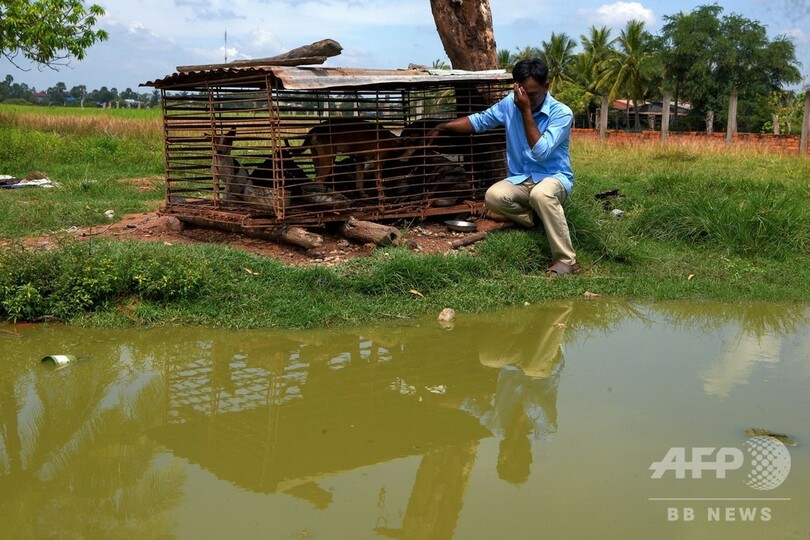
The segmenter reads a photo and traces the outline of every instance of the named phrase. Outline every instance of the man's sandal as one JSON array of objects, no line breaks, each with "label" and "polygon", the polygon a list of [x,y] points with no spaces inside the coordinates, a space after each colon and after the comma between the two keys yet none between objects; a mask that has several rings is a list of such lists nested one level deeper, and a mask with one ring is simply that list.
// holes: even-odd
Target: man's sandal
[{"label": "man's sandal", "polygon": [[562,276],[571,274],[575,274],[580,272],[580,268],[578,264],[569,265],[560,261],[558,261],[548,268],[547,273],[552,276]]}]

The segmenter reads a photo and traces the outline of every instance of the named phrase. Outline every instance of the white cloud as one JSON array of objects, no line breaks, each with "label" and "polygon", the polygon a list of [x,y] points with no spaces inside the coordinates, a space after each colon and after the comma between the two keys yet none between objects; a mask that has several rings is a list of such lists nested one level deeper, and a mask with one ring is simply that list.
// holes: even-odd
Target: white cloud
[{"label": "white cloud", "polygon": [[393,25],[424,24],[426,21],[432,23],[432,18],[429,1],[423,0],[402,0],[394,2],[387,0],[380,0],[360,2],[349,2],[338,0],[315,0],[301,3],[296,6],[296,11],[303,20],[324,24],[331,28],[338,26],[360,27]]},{"label": "white cloud", "polygon": [[810,43],[810,34],[799,28],[794,28],[783,31],[783,34],[789,37],[793,38],[795,43]]},{"label": "white cloud", "polygon": [[274,51],[281,50],[283,47],[283,42],[277,34],[263,28],[257,28],[250,35],[250,47],[257,50]]},{"label": "white cloud", "polygon": [[638,20],[644,22],[648,29],[656,24],[656,19],[652,9],[647,8],[638,2],[620,2],[622,1],[611,4],[604,4],[594,9],[579,9],[579,14],[587,18],[591,24],[600,25],[616,28],[623,27],[629,20]]}]

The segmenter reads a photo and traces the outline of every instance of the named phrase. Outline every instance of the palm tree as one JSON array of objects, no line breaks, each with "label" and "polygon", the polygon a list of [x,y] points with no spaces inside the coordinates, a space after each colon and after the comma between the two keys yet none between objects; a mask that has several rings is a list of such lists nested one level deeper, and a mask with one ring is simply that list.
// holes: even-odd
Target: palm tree
[{"label": "palm tree", "polygon": [[514,66],[515,60],[515,56],[507,49],[502,49],[497,52],[498,67],[505,70],[510,71]]},{"label": "palm tree", "polygon": [[543,57],[543,51],[535,47],[530,46],[526,46],[522,49],[517,49],[517,52],[513,55],[512,59],[515,64],[518,61],[532,58],[537,57]]},{"label": "palm tree", "polygon": [[613,47],[616,40],[610,38],[611,30],[604,26],[599,29],[592,25],[587,36],[583,34],[580,38],[583,48],[581,55],[586,60],[586,66],[582,66],[587,75],[587,79],[582,82],[589,91],[601,96],[599,127],[600,133],[600,138],[605,138],[607,127],[609,101],[608,97],[610,85],[601,80],[605,70],[607,61],[615,52]]},{"label": "palm tree", "polygon": [[640,118],[638,112],[638,102],[643,99],[647,91],[651,74],[654,68],[652,64],[655,58],[652,36],[645,30],[643,21],[631,20],[618,38],[619,48],[605,63],[605,71],[598,82],[600,86],[607,84],[611,81],[610,94],[612,100],[622,92],[633,100],[635,114],[635,128],[640,130]]},{"label": "palm tree", "polygon": [[542,41],[543,56],[548,66],[549,70],[548,80],[550,88],[552,94],[559,90],[563,82],[572,80],[571,76],[566,72],[571,65],[574,59],[573,51],[576,47],[576,42],[565,33],[556,34],[552,33],[550,42]]}]

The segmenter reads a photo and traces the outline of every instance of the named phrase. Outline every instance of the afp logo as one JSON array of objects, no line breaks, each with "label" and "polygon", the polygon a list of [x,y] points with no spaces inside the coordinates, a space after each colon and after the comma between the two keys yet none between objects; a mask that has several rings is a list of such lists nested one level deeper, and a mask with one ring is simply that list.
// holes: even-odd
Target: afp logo
[{"label": "afp logo", "polygon": [[676,479],[686,479],[688,473],[690,478],[697,479],[703,478],[703,473],[714,474],[715,478],[726,479],[726,472],[739,470],[747,465],[747,472],[744,483],[753,489],[762,491],[775,489],[783,483],[790,471],[791,459],[787,447],[778,439],[768,436],[756,436],[748,439],[744,445],[744,451],[734,447],[695,447],[688,453],[686,447],[671,447],[662,460],[653,462],[649,468],[653,472],[651,479],[662,479],[667,472],[673,472]]}]

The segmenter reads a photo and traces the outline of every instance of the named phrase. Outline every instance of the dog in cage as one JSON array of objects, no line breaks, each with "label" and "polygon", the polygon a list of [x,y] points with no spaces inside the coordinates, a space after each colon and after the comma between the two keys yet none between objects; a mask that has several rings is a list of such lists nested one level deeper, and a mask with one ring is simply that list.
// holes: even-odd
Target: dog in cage
[{"label": "dog in cage", "polygon": [[334,176],[338,155],[350,156],[354,160],[355,170],[355,191],[361,196],[368,195],[367,184],[369,174],[378,186],[382,185],[384,173],[384,163],[392,159],[406,159],[414,150],[408,147],[409,140],[398,136],[375,123],[354,117],[327,119],[309,130],[300,149],[301,153],[309,149],[311,153],[317,182],[327,182]]},{"label": "dog in cage", "polygon": [[231,128],[227,133],[212,137],[212,177],[216,185],[224,188],[224,199],[228,201],[239,201],[243,200],[244,191],[249,179],[248,172],[231,153],[235,139],[236,128]]},{"label": "dog in cage", "polygon": [[268,158],[257,166],[250,172],[246,193],[252,196],[256,200],[266,205],[267,200],[266,193],[273,193],[273,179],[280,171],[283,179],[284,191],[284,206],[301,210],[337,210],[349,207],[351,201],[341,192],[347,181],[347,166],[354,172],[353,160],[345,159],[344,162],[351,161],[351,164],[339,163],[336,167],[336,171],[331,186],[313,181],[296,162],[292,148],[283,148],[276,151],[273,158]]}]

